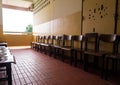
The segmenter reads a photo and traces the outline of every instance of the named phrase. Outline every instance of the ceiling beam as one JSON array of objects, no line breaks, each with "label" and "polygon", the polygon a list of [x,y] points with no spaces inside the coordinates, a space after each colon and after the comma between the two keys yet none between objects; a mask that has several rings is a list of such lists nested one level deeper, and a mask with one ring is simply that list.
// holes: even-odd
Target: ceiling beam
[{"label": "ceiling beam", "polygon": [[13,9],[26,11],[30,11],[30,9],[28,8],[23,7],[15,6],[4,4],[2,4],[2,8],[6,8]]}]

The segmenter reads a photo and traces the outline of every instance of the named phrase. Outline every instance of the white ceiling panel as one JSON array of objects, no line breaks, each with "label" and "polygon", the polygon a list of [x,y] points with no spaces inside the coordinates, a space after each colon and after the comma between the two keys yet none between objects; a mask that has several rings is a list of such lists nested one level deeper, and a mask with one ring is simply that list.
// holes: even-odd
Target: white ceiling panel
[{"label": "white ceiling panel", "polygon": [[32,0],[2,0],[2,4],[10,5],[15,6],[23,7],[27,8],[32,4]]}]

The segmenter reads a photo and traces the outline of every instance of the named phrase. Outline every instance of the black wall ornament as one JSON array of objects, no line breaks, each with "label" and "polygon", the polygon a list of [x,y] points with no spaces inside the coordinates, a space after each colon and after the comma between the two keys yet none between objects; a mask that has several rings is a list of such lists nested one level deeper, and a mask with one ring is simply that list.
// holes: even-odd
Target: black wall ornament
[{"label": "black wall ornament", "polygon": [[99,4],[97,2],[95,7],[97,8],[90,8],[89,10],[88,19],[92,20],[96,20],[96,18],[100,18],[101,19],[108,15],[107,11],[108,7],[103,4]]}]

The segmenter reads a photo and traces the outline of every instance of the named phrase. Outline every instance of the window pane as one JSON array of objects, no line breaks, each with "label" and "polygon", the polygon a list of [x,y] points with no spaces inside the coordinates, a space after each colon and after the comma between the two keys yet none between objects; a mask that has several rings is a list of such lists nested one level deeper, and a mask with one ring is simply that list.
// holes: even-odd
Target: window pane
[{"label": "window pane", "polygon": [[28,11],[15,10],[13,9],[2,8],[3,12],[3,31],[6,32],[4,31],[17,32],[25,32],[26,31],[26,27],[30,24],[33,24],[32,12]]}]

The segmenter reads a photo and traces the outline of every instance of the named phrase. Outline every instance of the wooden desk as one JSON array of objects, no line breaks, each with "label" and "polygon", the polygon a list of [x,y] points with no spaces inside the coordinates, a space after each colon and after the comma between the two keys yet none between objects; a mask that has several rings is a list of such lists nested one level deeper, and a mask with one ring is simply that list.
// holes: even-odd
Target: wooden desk
[{"label": "wooden desk", "polygon": [[0,42],[0,46],[4,46],[7,47],[7,43],[5,42]]},{"label": "wooden desk", "polygon": [[[8,48],[4,46],[5,47],[1,46],[3,47],[0,46],[0,67],[6,67],[6,71],[7,75],[5,78],[0,78],[0,81],[8,80],[8,85],[12,85],[12,78],[11,67],[11,63],[15,63],[15,58],[14,57],[10,52]],[[3,52],[3,50],[4,50],[4,51]]]}]

